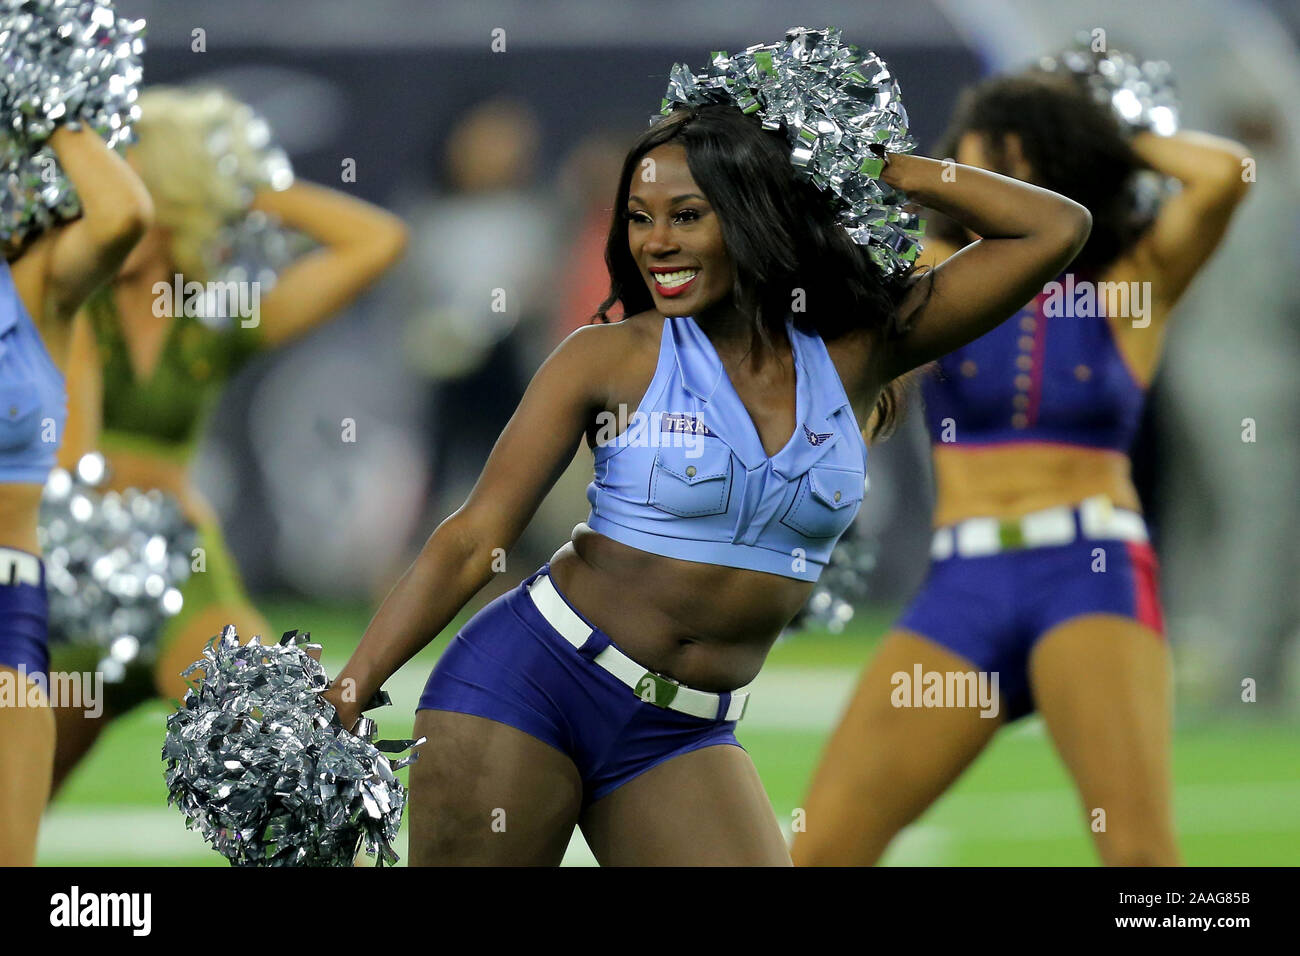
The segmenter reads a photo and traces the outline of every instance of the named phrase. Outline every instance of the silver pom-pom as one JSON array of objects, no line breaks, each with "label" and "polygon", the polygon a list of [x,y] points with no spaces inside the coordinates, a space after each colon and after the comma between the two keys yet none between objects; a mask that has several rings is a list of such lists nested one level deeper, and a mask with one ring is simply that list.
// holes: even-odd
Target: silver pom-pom
[{"label": "silver pom-pom", "polygon": [[[216,269],[211,289],[230,283],[258,283],[263,294],[273,288],[279,276],[291,263],[317,246],[311,238],[280,223],[275,217],[254,209],[238,220],[223,227],[214,238],[210,247],[210,255]],[[199,297],[196,303],[199,320],[209,327],[225,331],[236,327],[236,315],[228,308],[207,308],[205,297]]]},{"label": "silver pom-pom", "polygon": [[1070,74],[1086,87],[1098,102],[1109,106],[1124,127],[1135,130],[1148,130],[1159,135],[1172,135],[1179,127],[1180,106],[1170,66],[1166,61],[1139,60],[1132,55],[1118,50],[1094,51],[1088,35],[1079,35],[1074,47],[1041,59],[1037,67],[1044,72]]},{"label": "silver pom-pom", "polygon": [[792,148],[791,158],[798,175],[831,197],[838,219],[855,243],[866,246],[873,261],[887,275],[908,269],[920,251],[924,224],[914,213],[905,211],[906,196],[879,179],[884,167],[884,152],[905,153],[915,149],[898,85],[886,64],[872,51],[860,56],[857,46],[842,43],[838,28],[814,30],[800,27],[787,31],[784,42],[751,46],[739,54],[714,53],[708,70],[694,75],[687,64],[674,64],[660,113],[667,114],[678,104],[730,103],[746,113],[757,113],[765,129],[783,131]]},{"label": "silver pom-pom", "polygon": [[837,543],[808,600],[782,632],[788,635],[814,627],[821,627],[833,633],[841,633],[854,615],[856,606],[866,598],[869,592],[869,578],[876,565],[877,543],[863,535],[855,524]]},{"label": "silver pom-pom", "polygon": [[[251,208],[259,189],[282,191],[292,187],[295,179],[289,155],[275,143],[270,124],[248,104],[238,101],[222,89],[211,88],[183,92],[194,99],[193,114],[200,125],[201,141],[213,161],[216,174],[231,183],[236,200],[224,222],[205,246],[205,259],[210,263],[212,284],[257,282],[264,294],[273,287],[279,274],[295,260],[317,245],[308,237],[282,225],[276,217]],[[235,327],[234,317],[228,311],[200,309],[199,319],[209,326],[223,330]]]},{"label": "silver pom-pom", "polygon": [[[236,866],[352,866],[362,844],[381,866],[398,861],[392,847],[405,803],[405,791],[393,772],[414,761],[416,754],[393,762],[387,757],[423,743],[423,739],[373,742],[374,722],[362,717],[354,734],[343,728],[334,708],[319,695],[330,685],[324,668],[305,651],[319,648],[306,633],[286,632],[277,645],[263,645],[257,635],[241,647],[234,626],[227,626],[183,676],[202,671],[203,676],[186,696],[183,708],[169,717],[162,754],[169,797],[185,815],[188,829],[199,828],[205,840]],[[382,691],[370,706],[389,703]]]},{"label": "silver pom-pom", "polygon": [[199,95],[226,99],[231,105],[227,108],[214,110],[209,113],[211,119],[204,137],[204,145],[217,162],[219,174],[234,178],[243,189],[245,205],[251,204],[258,189],[269,188],[279,191],[289,188],[295,180],[288,154],[275,144],[269,123],[248,104],[234,101],[221,90],[207,90]]},{"label": "silver pom-pom", "polygon": [[[1118,50],[1094,51],[1089,34],[1082,33],[1077,36],[1073,47],[1039,60],[1036,69],[1048,73],[1065,73],[1084,86],[1101,105],[1109,107],[1124,129],[1132,132],[1147,131],[1164,136],[1175,134],[1180,126],[1180,105],[1170,65],[1166,61],[1138,60],[1135,56]],[[1149,221],[1166,199],[1180,188],[1179,181],[1149,169],[1136,171],[1128,188],[1132,209],[1139,220]]]},{"label": "silver pom-pom", "polygon": [[128,663],[151,659],[164,626],[184,606],[181,589],[191,574],[191,553],[197,539],[194,527],[185,517],[177,499],[160,491],[99,492],[107,473],[103,456],[93,453],[82,457],[73,473],[57,468],[52,471],[43,492],[38,536],[45,558],[50,611],[50,643],[94,647],[102,657],[97,667],[111,683],[122,680]]},{"label": "silver pom-pom", "polygon": [[132,140],[131,124],[140,117],[136,101],[142,76],[140,56],[144,48],[144,21],[119,18],[108,0],[0,0],[0,160],[0,240],[8,251],[19,249],[28,239],[57,224],[80,215],[80,201],[46,142],[59,124],[76,129],[83,123],[117,149]]}]

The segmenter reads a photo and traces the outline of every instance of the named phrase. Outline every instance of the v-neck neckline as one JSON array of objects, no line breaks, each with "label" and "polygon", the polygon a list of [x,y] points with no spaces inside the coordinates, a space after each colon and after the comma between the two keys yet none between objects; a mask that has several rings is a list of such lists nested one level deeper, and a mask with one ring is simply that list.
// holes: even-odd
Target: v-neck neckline
[{"label": "v-neck neckline", "polygon": [[153,358],[153,363],[148,375],[142,375],[136,364],[128,329],[122,319],[124,312],[121,307],[116,289],[110,286],[109,291],[109,299],[117,318],[118,329],[127,368],[130,373],[132,385],[138,387],[148,387],[156,381],[183,320],[183,305],[174,308],[161,344]]},{"label": "v-neck neckline", "polygon": [[793,324],[788,317],[785,322],[787,334],[791,346],[796,395],[795,424],[791,436],[775,454],[767,455],[761,433],[731,380],[726,367],[711,340],[692,315],[686,317],[700,335],[719,367],[720,381],[725,383],[726,388],[742,414],[757,449],[766,463],[771,464],[784,457],[795,447],[800,436],[800,429],[805,420],[808,410],[808,400],[805,381],[805,369],[801,369],[802,356]]}]

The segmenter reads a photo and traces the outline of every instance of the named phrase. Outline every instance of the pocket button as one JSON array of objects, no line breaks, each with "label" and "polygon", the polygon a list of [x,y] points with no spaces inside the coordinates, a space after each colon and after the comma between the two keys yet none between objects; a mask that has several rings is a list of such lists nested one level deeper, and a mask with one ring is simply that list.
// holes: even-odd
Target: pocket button
[{"label": "pocket button", "polygon": [[839,536],[851,524],[856,514],[855,504],[861,500],[863,493],[855,491],[859,477],[848,470],[836,467],[814,466],[802,480],[794,499],[782,520],[784,524],[806,537],[819,538]]},{"label": "pocket button", "polygon": [[731,481],[731,451],[724,443],[710,437],[700,449],[692,451],[671,447],[660,448],[653,463],[648,503],[659,510],[680,517],[704,517],[723,513],[727,510]]}]

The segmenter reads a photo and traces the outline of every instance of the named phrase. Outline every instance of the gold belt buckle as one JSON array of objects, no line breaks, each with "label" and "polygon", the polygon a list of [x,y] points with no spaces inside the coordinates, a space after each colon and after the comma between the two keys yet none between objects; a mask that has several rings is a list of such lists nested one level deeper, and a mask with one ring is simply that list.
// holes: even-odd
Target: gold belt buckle
[{"label": "gold belt buckle", "polygon": [[668,708],[678,691],[679,685],[667,678],[647,670],[638,680],[634,689],[636,694],[644,701],[662,708]]},{"label": "gold belt buckle", "polygon": [[1005,550],[1019,549],[1025,547],[1023,528],[1019,519],[998,519],[998,534],[1000,549]]}]

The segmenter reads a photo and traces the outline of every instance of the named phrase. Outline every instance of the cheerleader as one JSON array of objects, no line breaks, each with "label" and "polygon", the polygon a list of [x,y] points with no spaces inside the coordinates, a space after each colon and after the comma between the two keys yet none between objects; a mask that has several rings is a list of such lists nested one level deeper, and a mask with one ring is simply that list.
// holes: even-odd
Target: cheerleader
[{"label": "cheerleader", "polygon": [[127,164],[90,130],[58,128],[48,142],[79,198],[83,213],[74,221],[48,230],[9,256],[0,274],[0,866],[33,865],[38,826],[50,789],[56,729],[49,702],[48,607],[43,563],[37,541],[38,512],[45,480],[54,463],[68,413],[64,374],[74,316],[92,290],[111,277],[149,226],[152,210],[149,195]]},{"label": "cheerleader", "polygon": [[[900,153],[885,155],[882,182],[938,209],[985,237],[917,283],[909,267],[888,270],[890,243],[857,243],[835,219],[834,201],[799,174],[789,137],[799,133],[757,107],[784,101],[772,89],[753,99],[743,85],[752,76],[772,84],[835,48],[835,35],[795,30],[760,69],[726,68],[725,101],[685,100],[637,139],[623,163],[606,251],[612,289],[599,314],[620,302],[623,321],[584,327],[567,336],[538,370],[465,503],[441,523],[375,616],[356,652],[327,694],[348,727],[380,684],[437,635],[488,581],[584,438],[596,456],[589,517],[540,569],[475,615],[441,656],[419,703],[414,734],[428,737],[410,777],[410,863],[557,864],[576,824],[601,864],[790,864],[786,843],[752,763],[734,735],[752,681],[781,630],[805,602],[832,549],[863,503],[866,454],[862,425],[878,435],[892,426],[905,373],[984,333],[1072,260],[1090,231],[1086,209],[1048,190],[965,166],[950,185],[939,161]],[[835,67],[800,75],[807,85],[828,81]],[[817,100],[858,108],[850,92]],[[853,78],[889,76],[878,62]]]},{"label": "cheerleader", "polygon": [[[987,81],[964,96],[946,146],[962,165],[989,170],[1069,196],[1091,210],[1092,236],[1065,272],[995,330],[943,357],[924,387],[937,490],[930,576],[867,668],[822,758],[805,804],[807,829],[794,837],[796,864],[873,864],[893,837],[947,789],[1001,727],[1037,709],[1074,781],[1101,859],[1111,865],[1174,865],[1180,861],[1171,811],[1171,675],[1157,586],[1157,567],[1131,479],[1128,453],[1156,367],[1170,311],[1225,234],[1232,212],[1245,195],[1243,146],[1201,133],[1124,135],[1112,112],[1063,76],[1037,72]],[[916,693],[899,691],[916,674],[997,676],[997,706],[916,706]],[[1134,214],[1133,173],[1151,169],[1181,185],[1147,224]],[[927,242],[938,275],[989,236],[964,222],[955,242]]]},{"label": "cheerleader", "polygon": [[[155,87],[141,94],[137,142],[126,155],[154,198],[156,222],[113,278],[87,304],[80,315],[70,400],[72,415],[62,461],[70,468],[85,451],[102,449],[108,462],[109,488],[156,488],[175,496],[197,529],[205,565],[183,585],[183,611],[166,623],[152,661],[129,664],[123,681],[109,686],[102,715],[90,718],[81,709],[57,708],[58,747],[53,778],[57,789],[111,721],[147,699],[182,699],[188,687],[179,672],[200,657],[204,643],[229,623],[246,635],[272,633],[247,596],[212,509],[194,485],[190,470],[204,422],[227,380],[255,353],[282,345],[338,313],[396,263],[405,247],[406,229],[399,219],[379,208],[330,189],[300,181],[280,190],[264,184],[253,195],[251,208],[315,240],[319,247],[286,267],[263,295],[257,315],[233,318],[223,329],[186,314],[180,301],[159,310],[156,288],[212,279],[212,247],[222,228],[248,212],[244,180],[227,170],[248,165],[239,151],[253,113],[222,91]],[[212,128],[234,130],[228,154],[214,155],[206,141]],[[58,644],[53,655],[73,669],[86,665],[76,644]]]}]

